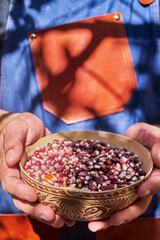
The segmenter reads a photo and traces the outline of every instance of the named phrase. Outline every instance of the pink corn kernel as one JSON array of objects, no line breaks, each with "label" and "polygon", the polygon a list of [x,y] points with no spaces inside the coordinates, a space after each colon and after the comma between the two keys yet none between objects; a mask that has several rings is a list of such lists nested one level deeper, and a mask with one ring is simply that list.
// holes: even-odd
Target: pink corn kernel
[{"label": "pink corn kernel", "polygon": [[24,169],[32,178],[45,184],[53,185],[55,187],[73,187],[88,191],[99,191],[110,190],[123,187],[132,184],[136,181],[142,179],[146,174],[142,167],[142,162],[139,161],[137,155],[128,151],[127,149],[112,148],[110,145],[98,140],[79,140],[75,142],[71,140],[66,140],[60,141],[55,139],[50,143],[45,146],[38,147],[34,153],[29,157]]}]

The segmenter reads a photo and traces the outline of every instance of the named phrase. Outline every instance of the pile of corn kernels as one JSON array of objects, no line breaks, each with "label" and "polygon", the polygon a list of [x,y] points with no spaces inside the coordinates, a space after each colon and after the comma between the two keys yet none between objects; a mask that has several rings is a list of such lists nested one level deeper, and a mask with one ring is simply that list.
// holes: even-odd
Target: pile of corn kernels
[{"label": "pile of corn kernels", "polygon": [[55,139],[46,146],[37,147],[36,151],[30,156],[24,167],[24,169],[31,177],[40,182],[57,187],[73,187],[87,191],[100,191],[116,189],[127,186],[143,178],[146,174],[142,167],[142,162],[138,160],[138,156],[134,153],[130,152],[125,149],[112,148],[110,145],[98,140],[88,140],[88,139],[76,141],[66,140],[60,141]]}]

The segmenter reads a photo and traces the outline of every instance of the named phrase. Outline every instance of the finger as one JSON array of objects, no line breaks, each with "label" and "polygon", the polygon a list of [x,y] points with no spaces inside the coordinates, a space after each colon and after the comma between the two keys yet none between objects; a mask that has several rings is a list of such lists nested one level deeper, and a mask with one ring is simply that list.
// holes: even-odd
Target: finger
[{"label": "finger", "polygon": [[13,197],[13,200],[16,207],[20,210],[24,212],[32,217],[37,219],[38,220],[43,222],[56,228],[61,228],[64,224],[64,219],[61,217],[55,214],[51,208],[47,206],[45,206],[39,203],[32,203],[32,204],[21,200]]},{"label": "finger", "polygon": [[59,228],[63,226],[65,222],[65,224],[69,227],[72,227],[75,223],[76,222],[71,220],[65,219],[55,214],[53,219],[53,211],[48,207],[41,204],[37,203],[32,204],[28,203],[28,198],[26,198],[27,202],[26,202],[22,200],[23,198],[21,200],[13,196],[13,200],[16,207],[20,210],[26,213],[39,220],[56,228]]},{"label": "finger", "polygon": [[126,132],[125,135],[136,140],[147,147],[149,147],[151,150],[151,154],[154,162],[156,166],[160,168],[160,132],[160,128],[155,126],[144,123],[137,123],[129,128]]},{"label": "finger", "polygon": [[18,198],[31,202],[35,202],[37,199],[37,195],[34,189],[28,185],[24,183],[19,179],[15,177],[6,177],[7,181],[2,181],[2,187],[4,191],[11,194],[12,195],[16,196]]},{"label": "finger", "polygon": [[55,215],[55,217],[54,221],[52,221],[51,225],[56,228],[60,228],[64,226],[64,219],[61,217],[57,215]]},{"label": "finger", "polygon": [[13,196],[13,201],[16,207],[16,208],[37,219],[44,221],[50,222],[54,220],[55,219],[55,215],[53,211],[50,208],[39,203],[29,203],[26,201],[21,200]]},{"label": "finger", "polygon": [[100,230],[106,229],[112,226],[113,225],[111,219],[112,218],[106,218],[106,219],[94,221],[89,222],[88,225],[89,230],[93,232],[96,232]]},{"label": "finger", "polygon": [[156,166],[156,167],[160,168],[160,136],[159,139],[153,146],[151,150],[151,154],[153,159]]},{"label": "finger", "polygon": [[151,201],[152,197],[153,196],[149,196],[144,198],[140,198],[135,202],[136,203],[130,206],[130,207],[118,212],[118,213],[113,214],[111,217],[112,224],[115,226],[121,225],[121,224],[130,222],[138,217],[146,211]]},{"label": "finger", "polygon": [[65,224],[69,227],[72,227],[75,223],[75,221],[69,220],[67,220],[58,215],[55,214],[55,217],[54,221],[50,222],[50,225],[56,228],[60,228],[63,227],[64,223]]},{"label": "finger", "polygon": [[143,198],[139,198],[134,204],[127,208],[111,215],[108,219],[91,222],[90,222],[88,226],[91,231],[95,232],[99,230],[106,229],[112,226],[117,226],[122,224],[127,223],[131,221],[139,216],[146,211],[151,200],[152,196],[148,196],[150,197]]},{"label": "finger", "polygon": [[64,218],[64,223],[69,227],[70,227],[74,226],[75,222],[76,221],[65,219]]},{"label": "finger", "polygon": [[15,118],[9,123],[7,125],[2,131],[2,133],[4,141],[4,149],[6,157],[6,163],[10,166],[11,166],[17,163],[20,159],[22,155],[25,146],[27,146],[46,134],[48,134],[48,130],[46,130],[41,120],[32,114],[26,113],[22,114],[22,115]]},{"label": "finger", "polygon": [[139,187],[137,192],[140,197],[144,197],[150,195],[154,195],[152,194],[159,193],[160,191],[160,170],[158,169],[154,169],[149,179],[141,184]]},{"label": "finger", "polygon": [[155,126],[144,123],[138,123],[133,125],[126,131],[125,136],[127,136],[136,140],[140,142],[144,145],[150,148],[151,149],[154,144],[160,140],[160,128],[159,128]]},{"label": "finger", "polygon": [[[0,164],[0,174],[2,187],[4,191],[11,194],[28,201],[33,202],[37,200],[37,195],[34,189],[28,185],[22,182],[22,181],[20,178],[20,174],[19,170],[16,166],[12,167],[8,167],[4,161],[4,155],[3,148],[0,152],[0,159],[2,160]],[[0,148],[2,144],[2,135],[0,135]]]},{"label": "finger", "polygon": [[44,217],[45,219],[45,216],[41,216],[43,217],[41,218],[30,216],[34,218],[35,218],[40,221],[55,228],[60,228],[64,226],[64,219],[61,217],[55,214],[55,217],[53,221],[47,221],[43,219]]}]

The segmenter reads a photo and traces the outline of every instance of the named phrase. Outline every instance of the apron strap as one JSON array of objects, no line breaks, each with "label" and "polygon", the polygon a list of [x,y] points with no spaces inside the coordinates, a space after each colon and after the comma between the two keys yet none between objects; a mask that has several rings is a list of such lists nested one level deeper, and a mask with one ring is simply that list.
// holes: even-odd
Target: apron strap
[{"label": "apron strap", "polygon": [[155,1],[153,0],[138,0],[141,4],[146,5],[150,4]]}]

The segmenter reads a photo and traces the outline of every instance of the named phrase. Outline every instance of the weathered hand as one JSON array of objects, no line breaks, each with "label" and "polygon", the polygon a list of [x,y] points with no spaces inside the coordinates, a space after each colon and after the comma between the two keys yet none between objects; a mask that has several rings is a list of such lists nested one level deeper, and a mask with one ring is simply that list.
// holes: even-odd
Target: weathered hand
[{"label": "weathered hand", "polygon": [[142,144],[147,147],[150,148],[153,161],[155,165],[155,167],[152,173],[150,178],[139,186],[138,191],[139,198],[138,199],[134,204],[127,208],[111,215],[111,217],[102,220],[89,222],[89,229],[92,231],[96,231],[109,228],[111,226],[116,226],[129,222],[138,217],[146,211],[150,203],[153,194],[156,193],[160,192],[160,137],[160,128],[155,126],[150,125],[145,123],[137,123],[129,128],[126,133],[125,135],[133,139],[134,139]]},{"label": "weathered hand", "polygon": [[25,113],[21,114],[17,114],[6,124],[2,130],[0,137],[0,177],[2,185],[4,191],[12,195],[15,206],[20,210],[26,213],[39,220],[58,228],[62,227],[65,223],[69,226],[71,226],[75,223],[72,221],[65,220],[57,215],[48,207],[36,202],[37,199],[37,195],[34,189],[29,186],[21,181],[20,176],[18,165],[22,155],[25,147],[32,143],[41,137],[50,134],[50,133],[45,127],[41,120],[34,115],[30,113]]}]

